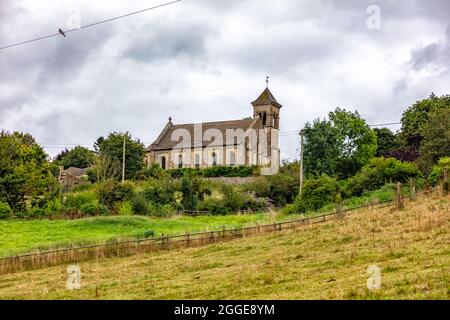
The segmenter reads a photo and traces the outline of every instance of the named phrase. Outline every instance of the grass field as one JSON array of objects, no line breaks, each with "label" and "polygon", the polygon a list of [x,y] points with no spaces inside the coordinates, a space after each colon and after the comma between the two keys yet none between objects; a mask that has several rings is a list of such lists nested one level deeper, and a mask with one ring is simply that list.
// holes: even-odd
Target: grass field
[{"label": "grass field", "polygon": [[[450,299],[450,199],[434,195],[413,203],[408,203],[404,211],[393,211],[389,208],[356,212],[348,216],[344,220],[315,225],[294,231],[262,235],[211,246],[156,253],[130,257],[80,263],[82,289],[71,291],[66,289],[67,265],[0,276],[0,298],[9,299],[220,299]],[[381,270],[381,290],[369,291],[366,286],[368,277],[367,268],[373,265],[379,266]]]},{"label": "grass field", "polygon": [[286,219],[282,216],[273,217],[267,214],[258,213],[247,215],[207,216],[192,217],[180,216],[167,219],[130,216],[100,217],[77,220],[62,220],[6,221],[0,221],[0,257],[46,249],[81,245],[86,244],[96,244],[118,239],[134,238],[151,229],[155,232],[155,236],[176,234],[209,230],[219,230],[225,227],[229,229],[254,224],[258,222],[267,223],[275,219]]}]

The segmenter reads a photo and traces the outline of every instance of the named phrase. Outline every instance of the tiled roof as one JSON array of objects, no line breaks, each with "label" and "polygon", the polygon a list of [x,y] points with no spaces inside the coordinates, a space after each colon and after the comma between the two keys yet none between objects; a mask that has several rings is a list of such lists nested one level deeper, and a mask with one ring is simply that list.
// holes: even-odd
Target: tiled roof
[{"label": "tiled roof", "polygon": [[80,168],[71,167],[66,170],[65,170],[61,173],[66,173],[72,176],[76,177],[80,177],[86,175],[89,169],[89,168],[80,169]]},{"label": "tiled roof", "polygon": [[[203,141],[193,141],[197,138],[194,134],[195,128],[200,128],[200,124],[188,124],[174,125],[170,120],[154,143],[148,148],[149,151],[164,150],[170,150],[177,146],[180,147],[179,144],[182,139],[178,138],[185,133],[188,132],[191,138],[191,147],[206,147],[214,144],[214,131],[209,131],[213,137],[211,141],[205,140],[205,132],[211,129],[218,130],[221,134],[224,140],[222,145],[227,144],[226,137],[227,129],[235,130],[240,129],[246,131],[249,129],[262,129],[264,128],[259,118],[254,118],[250,119],[214,122],[200,123],[202,132],[201,136]],[[189,147],[188,142],[183,141],[184,147]],[[181,139],[176,141],[172,141],[172,136],[175,132],[173,139]],[[234,143],[238,142],[236,137]]]},{"label": "tiled roof", "polygon": [[278,102],[275,98],[271,92],[267,87],[258,98],[253,102],[252,103],[253,106],[264,105],[273,104],[280,108],[282,107],[282,105],[278,103]]}]

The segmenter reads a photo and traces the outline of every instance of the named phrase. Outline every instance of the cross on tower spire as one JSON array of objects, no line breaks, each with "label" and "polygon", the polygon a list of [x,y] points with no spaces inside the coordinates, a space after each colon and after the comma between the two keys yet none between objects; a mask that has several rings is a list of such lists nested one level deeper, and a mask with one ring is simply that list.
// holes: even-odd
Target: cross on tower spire
[{"label": "cross on tower spire", "polygon": [[269,81],[269,76],[266,76],[266,86],[268,89]]}]

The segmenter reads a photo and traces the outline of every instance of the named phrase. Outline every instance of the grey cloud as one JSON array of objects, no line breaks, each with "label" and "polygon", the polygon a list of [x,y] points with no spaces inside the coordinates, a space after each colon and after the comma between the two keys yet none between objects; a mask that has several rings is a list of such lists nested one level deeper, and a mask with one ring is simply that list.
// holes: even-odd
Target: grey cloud
[{"label": "grey cloud", "polygon": [[180,24],[176,23],[160,27],[153,25],[146,25],[143,29],[147,31],[139,36],[135,37],[123,54],[124,57],[136,60],[140,62],[149,63],[154,63],[163,60],[175,60],[179,58],[187,59],[192,62],[197,59],[204,58],[206,53],[206,43],[209,38],[216,34],[214,28],[208,25],[197,23]]},{"label": "grey cloud", "polygon": [[413,50],[410,62],[414,70],[419,70],[424,68],[431,64],[441,66],[447,68],[450,60],[450,27],[448,25],[445,39],[441,42],[432,43],[424,47]]},{"label": "grey cloud", "polygon": [[[195,122],[237,118],[251,114],[250,102],[257,96],[264,85],[264,75],[272,75],[271,89],[284,106],[282,113],[282,130],[299,129],[304,122],[327,114],[336,104],[357,109],[372,122],[396,121],[407,106],[434,91],[438,94],[448,93],[449,76],[444,74],[432,79],[415,78],[411,68],[422,68],[430,64],[447,67],[449,39],[419,48],[420,42],[435,38],[436,27],[446,28],[450,1],[439,0],[431,1],[353,0],[338,1],[328,0],[307,1],[303,0],[190,0],[148,15],[141,15],[69,34],[67,38],[54,38],[0,52],[0,128],[28,131],[43,143],[87,143],[111,131],[128,130],[147,144],[156,137],[170,115],[178,122]],[[20,40],[53,32],[63,22],[61,7],[45,20],[21,9],[11,0],[0,0],[0,43]],[[366,29],[367,5],[378,4],[381,8],[383,21],[389,26],[375,33]],[[76,0],[83,9],[83,25],[106,17],[100,5],[93,6],[86,0]],[[292,140],[285,136],[282,141],[283,157],[294,158],[299,139],[296,135]],[[402,56],[412,50],[410,66],[404,66],[404,61],[393,63],[387,56]],[[106,18],[113,12],[127,12],[127,6],[111,2]],[[32,28],[23,26],[24,17],[33,20]],[[40,6],[33,0],[20,0],[28,6]],[[134,5],[146,7],[144,0]],[[414,32],[420,30],[420,39]]]}]

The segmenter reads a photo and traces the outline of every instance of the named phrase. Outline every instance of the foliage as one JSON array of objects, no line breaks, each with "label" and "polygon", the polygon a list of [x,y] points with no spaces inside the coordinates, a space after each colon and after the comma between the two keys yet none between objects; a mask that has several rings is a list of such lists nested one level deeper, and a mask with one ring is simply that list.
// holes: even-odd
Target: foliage
[{"label": "foliage", "polygon": [[71,193],[67,195],[66,196],[63,202],[64,206],[64,209],[69,211],[74,210],[81,210],[81,209],[84,205],[93,203],[97,202],[97,196],[95,192],[89,191],[84,191],[86,192],[81,192]]},{"label": "foliage", "polygon": [[419,152],[417,148],[415,146],[411,145],[409,146],[401,146],[388,152],[384,155],[384,157],[389,158],[394,158],[401,161],[408,162],[412,162],[416,161],[419,156]]},{"label": "foliage", "polygon": [[8,203],[0,202],[0,219],[5,219],[9,218],[12,214],[12,211]]},{"label": "foliage", "polygon": [[131,200],[131,209],[133,214],[136,215],[147,215],[149,212],[149,207],[146,199],[144,195],[140,193],[137,193]]},{"label": "foliage", "polygon": [[377,148],[377,139],[375,134],[357,112],[353,113],[344,109],[338,108],[329,114],[329,120],[315,120],[312,125],[309,122],[304,129],[305,137],[305,153],[304,157],[305,171],[310,174],[318,174],[325,173],[329,175],[337,175],[341,178],[346,178],[352,176],[374,156]]},{"label": "foliage", "polygon": [[198,197],[196,196],[196,192],[195,187],[193,184],[193,179],[187,178],[189,177],[184,176],[181,180],[181,186],[180,190],[182,193],[182,202],[181,202],[185,210],[193,210],[196,208],[198,201]]},{"label": "foliage", "polygon": [[379,157],[386,155],[390,152],[398,148],[399,144],[398,140],[396,136],[390,129],[386,128],[375,128],[374,131],[377,137],[377,147],[376,156]]},{"label": "foliage", "polygon": [[165,171],[161,168],[159,164],[153,164],[153,165],[149,167],[142,170],[139,174],[139,179],[144,180],[144,179],[153,178],[161,178],[165,173]]},{"label": "foliage", "polygon": [[139,140],[133,140],[130,134],[124,133],[126,134],[114,132],[109,134],[107,138],[100,137],[96,143],[96,147],[101,155],[105,156],[116,162],[122,164],[123,158],[123,147],[124,139],[126,144],[125,161],[125,175],[127,179],[136,179],[139,173],[144,167],[144,160],[146,152],[144,144]]},{"label": "foliage", "polygon": [[425,173],[429,173],[432,167],[437,163],[440,158],[450,156],[450,107],[433,112],[429,114],[427,123],[424,125],[422,130],[423,138],[420,149],[420,157],[418,161],[420,167]]},{"label": "foliage", "polygon": [[401,121],[402,122],[401,137],[402,140],[405,145],[411,145],[419,149],[424,136],[424,131],[429,119],[429,114],[439,111],[446,111],[447,113],[450,108],[450,95],[438,97],[433,94],[431,94],[429,98],[417,102],[406,110],[403,114]]},{"label": "foliage", "polygon": [[103,182],[109,179],[119,180],[121,173],[121,163],[117,160],[107,155],[103,154],[98,154],[94,159],[94,163],[93,167],[89,169],[87,173],[89,181],[93,183],[96,182]]},{"label": "foliage", "polygon": [[215,177],[249,177],[257,174],[258,168],[255,166],[217,166],[203,169],[195,168],[189,168],[175,169],[167,170],[167,172],[171,177],[176,178],[180,178],[187,175],[192,176],[198,176],[210,178]]},{"label": "foliage", "polygon": [[202,179],[195,177],[184,176],[181,180],[181,185],[180,190],[182,194],[182,198],[181,203],[185,211],[186,210],[191,211],[195,210],[197,205],[199,201],[203,201],[205,196],[206,195],[210,195],[211,191],[206,185]]},{"label": "foliage", "polygon": [[449,170],[450,168],[450,157],[444,157],[439,160],[437,165],[433,166],[433,167],[429,176],[428,177],[428,181],[432,186],[436,186],[439,182],[440,180],[444,178],[444,171],[445,169]]},{"label": "foliage", "polygon": [[212,198],[208,198],[198,204],[197,209],[199,211],[209,212],[210,214],[215,215],[226,215],[231,213],[232,211],[231,209],[226,207],[225,203],[222,199]]},{"label": "foliage", "polygon": [[336,179],[330,177],[326,175],[322,175],[315,178],[306,180],[304,184],[302,192],[302,197],[298,196],[295,201],[291,209],[295,212],[302,212],[317,211],[325,205],[334,202],[339,192],[339,187]]},{"label": "foliage", "polygon": [[373,158],[368,165],[364,166],[360,172],[354,176],[343,182],[343,186],[342,191],[345,197],[359,196],[363,194],[364,191],[371,190],[376,190],[387,183],[394,182],[400,182],[404,183],[408,181],[410,177],[419,177],[419,172],[413,164],[402,162],[393,158]]},{"label": "foliage", "polygon": [[69,151],[70,150],[65,149],[55,158],[55,162],[63,166],[66,170],[71,167],[80,168],[87,168],[91,166],[94,162],[94,153],[88,149],[80,146],[76,146],[76,147]]},{"label": "foliage", "polygon": [[5,131],[0,131],[0,200],[8,203],[11,208],[16,212],[26,210],[26,200],[32,202],[37,201],[42,198],[50,198],[57,194],[59,189],[56,178],[52,176],[49,164],[47,160],[47,156],[41,146],[39,146],[31,135],[17,132],[9,133]]},{"label": "foliage", "polygon": [[279,173],[272,176],[263,176],[258,178],[253,182],[245,186],[245,190],[251,192],[255,193],[256,197],[263,198],[267,198],[271,200],[276,206],[282,206],[293,202],[299,191],[299,180],[298,175],[294,176],[286,174]]},{"label": "foliage", "polygon": [[160,179],[148,179],[144,186],[144,195],[148,202],[158,206],[167,205],[176,205],[175,193],[178,191],[179,187],[177,182],[169,177],[164,177]]},{"label": "foliage", "polygon": [[133,197],[134,193],[134,186],[131,182],[126,182],[122,184],[115,180],[110,179],[103,182],[99,184],[96,191],[98,197],[99,203],[106,206],[109,210],[114,210],[117,203],[124,201],[129,200]]}]

